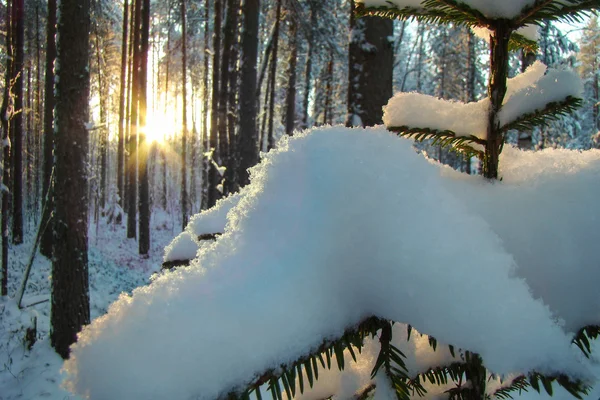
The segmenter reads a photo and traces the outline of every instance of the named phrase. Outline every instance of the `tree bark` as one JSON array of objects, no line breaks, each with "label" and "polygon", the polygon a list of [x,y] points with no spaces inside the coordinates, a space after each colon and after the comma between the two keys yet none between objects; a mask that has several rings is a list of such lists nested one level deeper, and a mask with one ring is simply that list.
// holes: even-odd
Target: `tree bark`
[{"label": "tree bark", "polygon": [[12,217],[12,239],[14,244],[21,244],[23,240],[23,159],[23,116],[24,112],[23,103],[24,45],[24,0],[13,0],[12,14],[13,12],[14,56],[13,74],[14,86],[14,104],[15,112],[11,126],[13,130],[12,156],[13,164],[13,176],[12,199],[13,212]]},{"label": "tree bark", "polygon": [[[208,127],[209,97],[209,24],[207,22],[204,27],[204,48],[203,55],[204,59],[203,82],[203,110],[204,118],[202,118],[202,185],[201,210],[208,208],[209,173],[209,161],[207,154],[210,148],[210,144]],[[205,21],[209,21],[210,15],[210,8],[207,3],[205,10]]]},{"label": "tree bark", "polygon": [[274,109],[275,93],[277,66],[280,26],[281,12],[281,0],[277,0],[276,16],[274,33],[273,38],[273,48],[271,56],[271,62],[269,75],[270,81],[269,113],[267,137],[268,144],[267,145],[267,151],[268,151],[275,147],[274,128]]},{"label": "tree bark", "polygon": [[129,9],[128,0],[124,0],[123,14],[122,37],[121,59],[120,80],[119,107],[118,134],[117,165],[117,193],[119,197],[119,204],[123,207],[124,189],[124,162],[125,144],[124,135],[125,111],[126,87],[127,59],[128,54],[127,52],[129,17]]},{"label": "tree bark", "polygon": [[[56,58],[56,45],[55,41],[56,29],[56,0],[48,0],[47,30],[46,37],[46,53],[45,76],[44,103],[44,133],[43,150],[44,158],[43,162],[42,209],[52,210],[54,207],[52,189],[53,184],[51,180],[53,167],[54,131],[53,123],[54,113],[54,62]],[[49,258],[52,256],[53,226],[53,216],[48,212],[49,220],[41,222],[47,225],[44,230],[40,245],[40,250],[41,254]]]},{"label": "tree bark", "polygon": [[57,59],[58,63],[56,93],[56,137],[55,224],[56,236],[61,239],[54,242],[52,271],[51,326],[50,338],[52,345],[61,357],[68,358],[70,345],[76,341],[76,336],[83,326],[90,322],[88,274],[88,254],[87,232],[88,224],[87,170],[88,134],[86,127],[88,120],[89,78],[89,44],[90,10],[89,0],[61,0],[59,8]]},{"label": "tree bark", "polygon": [[285,131],[287,135],[292,135],[295,127],[296,113],[296,72],[298,52],[297,39],[297,16],[292,12],[288,12],[289,22],[290,54],[288,64],[289,64],[288,77],[288,84],[286,96],[286,112],[284,124],[285,124]]},{"label": "tree bark", "polygon": [[311,1],[309,2],[310,12],[310,26],[308,31],[307,44],[308,49],[307,54],[307,58],[305,72],[305,82],[303,102],[303,110],[302,125],[303,129],[308,129],[308,114],[309,102],[311,87],[312,70],[314,47],[314,29],[317,23],[317,16],[315,3]]},{"label": "tree bark", "polygon": [[127,167],[128,173],[128,195],[127,226],[127,238],[136,238],[136,229],[137,169],[139,161],[138,148],[138,128],[140,88],[140,40],[142,0],[135,0],[134,22],[132,31],[133,35],[132,85],[130,123],[129,152],[129,159]]},{"label": "tree bark", "polygon": [[249,183],[248,169],[259,162],[257,119],[257,100],[256,96],[257,86],[257,67],[260,0],[245,0],[243,8],[244,24],[242,38],[242,51],[240,97],[239,144],[240,159],[238,173],[239,184],[243,186]]},{"label": "tree bark", "polygon": [[509,61],[509,40],[512,32],[505,22],[499,21],[494,30],[494,34],[490,38],[490,58],[491,62],[489,83],[488,88],[488,94],[491,103],[488,118],[487,143],[486,142],[483,166],[483,176],[489,179],[498,179],[498,172],[499,156],[501,151],[504,138],[499,125],[498,115],[507,90],[506,83],[508,75]]},{"label": "tree bark", "polygon": [[7,49],[6,67],[2,107],[0,111],[0,120],[2,124],[3,136],[2,150],[3,148],[3,160],[2,189],[0,192],[2,196],[1,223],[2,249],[2,258],[0,286],[0,295],[5,296],[8,294],[7,289],[8,267],[8,251],[9,231],[8,226],[10,205],[9,200],[10,194],[6,187],[10,181],[11,151],[9,134],[10,130],[10,120],[12,111],[11,106],[11,89],[10,84],[12,76],[12,62],[11,7],[9,1],[6,8],[6,22],[5,27],[7,34]]},{"label": "tree bark", "polygon": [[187,38],[186,33],[186,4],[185,0],[181,0],[182,41],[182,114],[182,149],[181,172],[182,179],[181,184],[181,198],[182,220],[182,230],[184,230],[188,222],[188,203],[187,180],[187,133],[188,128],[187,123],[187,92],[186,88],[187,84],[187,49],[186,42]]},{"label": "tree bark", "polygon": [[138,130],[140,137],[138,149],[139,189],[138,211],[139,215],[138,227],[139,233],[138,249],[140,255],[147,255],[150,248],[150,206],[149,189],[148,162],[151,145],[147,142],[145,133],[147,116],[147,90],[148,68],[149,37],[150,21],[150,0],[142,0],[141,25],[140,56],[139,85],[139,127],[142,128]]},{"label": "tree bark", "polygon": [[216,168],[219,161],[218,121],[219,79],[219,74],[221,66],[221,0],[214,0],[214,22],[213,45],[212,97],[211,120],[210,147],[212,152],[212,156],[209,162],[208,191],[208,208],[213,207],[218,199],[220,199],[221,195],[217,188],[219,179],[219,174]]}]

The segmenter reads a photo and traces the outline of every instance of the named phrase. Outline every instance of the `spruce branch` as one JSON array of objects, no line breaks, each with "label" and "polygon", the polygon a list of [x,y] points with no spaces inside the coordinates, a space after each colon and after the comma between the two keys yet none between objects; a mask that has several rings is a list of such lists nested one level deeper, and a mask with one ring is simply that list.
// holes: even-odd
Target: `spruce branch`
[{"label": "spruce branch", "polygon": [[589,358],[591,354],[591,348],[590,339],[595,340],[600,336],[600,326],[596,325],[590,325],[582,328],[578,331],[574,338],[572,342],[582,351],[587,358]]},{"label": "spruce branch", "polygon": [[569,23],[578,23],[583,21],[585,17],[589,16],[593,12],[600,10],[600,3],[596,0],[538,0],[531,6],[524,9],[520,17],[515,20],[514,28],[518,28],[530,24],[540,25],[544,20],[555,21],[561,21]]},{"label": "spruce branch", "polygon": [[290,400],[298,393],[303,393],[307,387],[312,387],[319,376],[320,368],[332,369],[332,356],[336,355],[337,368],[341,371],[345,368],[344,351],[348,350],[352,358],[356,361],[356,356],[353,347],[361,351],[364,339],[369,336],[375,336],[378,331],[389,324],[387,320],[376,317],[369,317],[353,327],[346,330],[342,336],[332,340],[326,340],[315,350],[288,365],[282,365],[276,369],[270,369],[264,372],[256,379],[237,392],[236,397],[247,399],[251,393],[255,392],[258,400],[262,400],[259,387],[267,384],[273,400],[283,400],[283,394]]},{"label": "spruce branch", "polygon": [[494,392],[492,397],[502,400],[513,399],[513,394],[520,395],[523,391],[528,393],[529,384],[526,376],[521,375],[511,380],[509,384],[498,389]]},{"label": "spruce branch", "polygon": [[523,49],[527,52],[533,53],[537,52],[539,47],[537,41],[532,40],[527,38],[519,33],[513,32],[510,39],[509,46],[509,50],[512,51]]},{"label": "spruce branch", "polygon": [[418,142],[422,142],[429,139],[433,140],[432,145],[438,145],[471,157],[475,156],[483,160],[483,151],[475,149],[471,144],[486,146],[486,141],[477,137],[472,135],[468,136],[457,136],[455,132],[448,130],[438,130],[430,128],[413,128],[406,126],[400,126],[398,127],[388,127],[387,130],[394,132],[403,137],[411,138]]},{"label": "spruce branch", "polygon": [[390,2],[390,6],[366,7],[361,2],[355,6],[355,12],[357,16],[377,16],[394,19],[409,20],[416,20],[420,22],[436,24],[445,23],[452,23],[458,25],[473,27],[474,26],[490,26],[491,20],[482,15],[479,11],[471,8],[463,3],[460,3],[454,0],[423,0],[423,8],[407,7],[399,8]]},{"label": "spruce branch", "polygon": [[542,109],[521,116],[517,119],[505,125],[501,129],[502,133],[514,129],[526,131],[530,130],[537,126],[544,125],[551,121],[559,120],[563,116],[567,116],[573,112],[582,105],[582,99],[571,96],[567,96],[564,101],[549,103]]}]

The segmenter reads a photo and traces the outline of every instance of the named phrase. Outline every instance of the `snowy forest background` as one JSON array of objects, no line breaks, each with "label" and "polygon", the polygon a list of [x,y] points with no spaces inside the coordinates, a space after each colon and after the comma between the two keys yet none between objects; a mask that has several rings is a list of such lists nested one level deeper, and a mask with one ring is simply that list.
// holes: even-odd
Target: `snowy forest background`
[{"label": "snowy forest background", "polygon": [[[185,228],[191,216],[214,205],[250,182],[247,169],[261,161],[262,153],[276,148],[279,138],[301,130],[326,125],[371,126],[382,123],[382,108],[393,93],[414,91],[446,99],[473,102],[486,96],[489,71],[489,45],[465,26],[375,19],[364,21],[354,16],[352,0],[160,0],[89,1],[89,115],[86,126],[89,141],[85,154],[85,171],[70,171],[86,181],[79,198],[87,219],[79,235],[89,244],[79,249],[89,262],[90,320],[104,314],[120,293],[148,283],[150,275],[160,271],[165,246]],[[53,111],[55,73],[57,0],[12,0],[0,2],[0,15],[3,28],[0,69],[3,98],[4,168],[2,215],[3,275],[0,308],[0,399],[66,398],[69,394],[59,387],[61,360],[50,347],[51,261],[56,242],[63,240],[52,233],[53,182],[55,169]],[[539,50],[536,55],[521,49],[510,54],[510,77],[524,71],[538,59],[549,67],[577,71],[585,85],[583,108],[530,131],[510,131],[506,141],[526,150],[553,148],[584,150],[600,147],[600,27],[594,14],[573,25],[544,22],[539,29]],[[479,162],[427,141],[415,145],[418,150],[456,170],[475,175],[481,172]],[[376,52],[376,59],[365,56]]]}]

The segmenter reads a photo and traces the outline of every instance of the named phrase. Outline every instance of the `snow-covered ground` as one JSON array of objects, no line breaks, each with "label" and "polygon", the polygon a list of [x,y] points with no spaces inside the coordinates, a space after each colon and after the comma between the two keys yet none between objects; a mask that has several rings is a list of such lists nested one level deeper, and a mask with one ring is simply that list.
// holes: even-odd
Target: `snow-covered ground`
[{"label": "snow-covered ground", "polygon": [[[19,310],[14,299],[0,299],[0,400],[25,399],[81,399],[61,388],[62,376],[60,372],[63,363],[50,346],[48,338],[50,311],[50,305],[48,301]],[[96,231],[96,225],[90,226],[89,251],[90,295],[91,318],[93,319],[106,313],[109,305],[123,292],[130,292],[135,288],[149,283],[149,277],[160,268],[165,247],[173,238],[173,222],[162,210],[156,210],[152,217],[151,250],[148,258],[140,258],[137,251],[137,242],[131,239],[126,239],[125,225],[108,225],[102,220]],[[38,255],[33,266],[24,298],[23,304],[28,305],[49,299],[51,264],[45,257]],[[29,257],[33,243],[33,237],[27,236],[24,244],[11,247],[9,278],[9,297],[13,296],[20,284],[25,266]],[[37,342],[31,351],[26,351],[21,341],[25,334],[24,330],[35,316],[37,320]]]}]

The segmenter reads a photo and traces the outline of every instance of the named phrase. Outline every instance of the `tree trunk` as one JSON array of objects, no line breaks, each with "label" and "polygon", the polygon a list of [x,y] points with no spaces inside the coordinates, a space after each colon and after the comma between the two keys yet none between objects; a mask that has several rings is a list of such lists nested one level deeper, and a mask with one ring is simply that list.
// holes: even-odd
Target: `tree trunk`
[{"label": "tree trunk", "polygon": [[[12,76],[12,62],[11,7],[9,1],[6,8],[6,22],[5,27],[7,34],[6,42],[7,46],[6,70],[5,74],[4,91],[2,107],[0,111],[0,120],[2,124],[3,150],[3,168],[2,181],[4,187],[10,182],[10,175],[11,155],[9,142],[10,120],[12,111],[10,108],[10,99],[11,95],[10,84]],[[0,192],[2,196],[1,222],[2,250],[2,260],[0,286],[0,296],[7,296],[8,260],[8,250],[9,232],[8,225],[10,204],[9,201],[10,192],[5,189]]]},{"label": "tree trunk", "polygon": [[15,112],[11,126],[13,130],[13,141],[12,145],[13,163],[13,172],[12,203],[13,207],[12,224],[13,244],[21,244],[23,241],[23,190],[22,186],[23,182],[23,164],[22,160],[23,154],[23,90],[24,58],[24,0],[13,0],[13,5],[12,10],[14,27],[13,25],[14,40],[15,44],[14,51],[13,80],[14,78],[14,104]]},{"label": "tree trunk", "polygon": [[208,208],[213,207],[222,194],[217,189],[219,178],[219,174],[216,168],[219,160],[218,147],[218,122],[219,78],[221,55],[220,47],[221,43],[221,0],[214,0],[214,8],[215,12],[214,19],[213,51],[212,92],[211,125],[210,142],[210,146],[212,153],[212,158],[209,162],[208,191]]},{"label": "tree trunk", "polygon": [[89,78],[89,43],[90,9],[88,0],[62,0],[60,3],[58,27],[58,79],[56,87],[56,137],[55,223],[56,236],[61,239],[54,242],[53,253],[51,309],[51,328],[50,337],[52,345],[61,357],[68,358],[70,345],[76,341],[76,336],[84,324],[90,323],[88,275],[87,234],[88,225],[87,172],[88,134],[86,127],[88,120]]},{"label": "tree trunk", "polygon": [[295,127],[296,107],[295,109],[296,101],[296,72],[298,51],[297,40],[297,17],[294,13],[290,12],[288,13],[289,21],[290,54],[288,64],[289,64],[288,77],[288,84],[286,96],[286,105],[285,128],[286,135],[292,135]]},{"label": "tree trunk", "polygon": [[303,102],[303,107],[302,128],[304,129],[308,128],[308,114],[309,102],[311,87],[311,80],[313,59],[314,47],[314,29],[317,23],[316,4],[312,1],[309,2],[310,12],[310,27],[308,28],[307,47],[308,47],[305,74],[305,82]]},{"label": "tree trunk", "polygon": [[392,96],[393,74],[393,47],[389,40],[393,33],[393,21],[387,18],[375,17],[364,17],[353,21],[350,47],[349,100],[349,105],[347,125],[373,126],[381,123],[383,114],[382,108]]},{"label": "tree trunk", "polygon": [[132,73],[132,84],[131,103],[129,149],[128,174],[128,195],[127,226],[127,238],[136,238],[136,226],[137,172],[139,160],[138,148],[137,144],[138,136],[140,85],[140,40],[142,0],[135,0],[134,22],[132,31],[133,33],[133,50]]},{"label": "tree trunk", "polygon": [[239,185],[237,181],[237,167],[239,160],[238,140],[236,133],[237,118],[239,111],[237,100],[239,71],[237,65],[240,51],[239,46],[240,44],[238,38],[240,34],[238,19],[240,4],[240,0],[233,0],[233,7],[234,11],[233,22],[233,29],[235,32],[231,45],[231,53],[229,65],[229,75],[227,107],[227,129],[229,145],[229,153],[226,161],[225,192],[230,193],[235,192],[239,189]]},{"label": "tree trunk", "polygon": [[149,190],[148,161],[150,150],[150,145],[146,140],[145,132],[147,116],[147,90],[148,68],[149,37],[150,21],[150,0],[142,0],[141,25],[140,60],[139,81],[139,125],[138,133],[140,137],[138,149],[139,189],[139,200],[138,204],[139,220],[139,236],[138,249],[140,255],[147,255],[150,248],[150,205]]},{"label": "tree trunk", "polygon": [[245,0],[243,8],[244,24],[242,38],[242,51],[240,97],[239,146],[240,159],[238,173],[239,184],[243,186],[249,183],[248,169],[258,163],[259,157],[258,147],[257,114],[257,100],[256,96],[257,86],[257,67],[260,0]]},{"label": "tree trunk", "polygon": [[[210,148],[210,144],[208,127],[209,97],[209,24],[207,22],[204,26],[204,47],[203,55],[204,59],[203,82],[203,112],[204,118],[202,118],[202,185],[201,210],[208,208],[209,173],[209,160],[206,154]],[[205,11],[205,20],[209,22],[210,14],[210,7],[206,4]]]},{"label": "tree trunk", "polygon": [[273,48],[271,56],[271,61],[269,77],[270,79],[270,89],[269,106],[268,129],[267,134],[268,140],[267,151],[268,151],[275,147],[274,128],[274,110],[275,92],[277,68],[279,37],[281,12],[281,0],[277,0],[276,16],[274,33],[273,38]]},{"label": "tree trunk", "polygon": [[187,83],[187,70],[186,21],[186,4],[185,0],[181,0],[182,41],[182,103],[182,141],[181,180],[181,197],[182,219],[182,230],[184,230],[188,222],[188,203],[187,180],[187,161],[186,157],[187,147],[187,133],[188,128],[187,123],[187,93],[186,89]]},{"label": "tree trunk", "polygon": [[125,108],[125,103],[127,63],[127,43],[129,19],[129,9],[128,0],[125,0],[123,10],[122,41],[121,58],[120,81],[119,106],[118,135],[117,164],[117,193],[119,197],[119,204],[123,207],[124,189],[124,162],[125,142],[124,138]]},{"label": "tree trunk", "polygon": [[489,179],[498,179],[498,171],[499,157],[504,139],[499,124],[498,115],[507,90],[506,83],[508,75],[509,61],[509,41],[512,30],[503,22],[498,22],[494,33],[490,39],[490,55],[491,65],[488,89],[488,94],[491,103],[488,118],[487,143],[486,142],[483,166],[483,176]]}]

